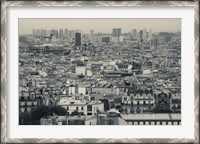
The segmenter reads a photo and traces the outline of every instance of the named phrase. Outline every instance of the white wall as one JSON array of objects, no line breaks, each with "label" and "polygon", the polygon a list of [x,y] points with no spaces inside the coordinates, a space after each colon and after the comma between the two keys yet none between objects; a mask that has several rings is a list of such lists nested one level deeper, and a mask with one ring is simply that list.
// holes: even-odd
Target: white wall
[{"label": "white wall", "polygon": [[75,72],[78,76],[79,75],[81,74],[86,75],[86,67],[76,67]]}]

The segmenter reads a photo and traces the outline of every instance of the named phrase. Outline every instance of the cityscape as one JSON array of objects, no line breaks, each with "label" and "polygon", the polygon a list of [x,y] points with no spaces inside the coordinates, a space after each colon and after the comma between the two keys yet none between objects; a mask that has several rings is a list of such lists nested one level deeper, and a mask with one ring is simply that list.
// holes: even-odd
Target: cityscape
[{"label": "cityscape", "polygon": [[[146,20],[145,27],[141,28],[142,23],[133,18],[134,26],[112,25],[105,27],[109,20],[103,19],[101,24],[95,24],[95,19],[92,29],[88,25],[84,23],[85,19],[78,19],[80,27],[74,28],[65,26],[60,28],[52,27],[45,28],[45,25],[52,25],[47,22],[40,28],[35,28],[40,24],[38,18],[35,27],[26,27],[30,31],[26,33],[20,33],[20,29],[25,29],[25,23],[20,27],[23,22],[19,23],[19,107],[19,125],[181,125],[181,31],[179,27],[172,31],[162,24],[150,19]],[[181,26],[181,21],[176,19],[169,19],[169,27],[175,23]],[[155,30],[154,24],[156,24],[162,30]],[[121,18],[120,23],[127,24]],[[60,23],[55,19],[55,25]],[[162,18],[156,21],[164,21]],[[24,19],[24,21],[29,21],[29,19]],[[101,30],[104,26],[106,30]],[[74,21],[70,19],[67,21]],[[102,21],[98,19],[96,21]],[[83,29],[87,27],[87,30]]]}]

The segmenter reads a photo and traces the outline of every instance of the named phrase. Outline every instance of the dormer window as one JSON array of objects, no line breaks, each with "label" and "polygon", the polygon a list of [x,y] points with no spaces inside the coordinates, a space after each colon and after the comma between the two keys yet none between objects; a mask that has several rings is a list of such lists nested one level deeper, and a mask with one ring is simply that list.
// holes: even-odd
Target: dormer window
[{"label": "dormer window", "polygon": [[33,93],[30,94],[30,99],[33,99],[31,100],[35,99],[35,94]]}]

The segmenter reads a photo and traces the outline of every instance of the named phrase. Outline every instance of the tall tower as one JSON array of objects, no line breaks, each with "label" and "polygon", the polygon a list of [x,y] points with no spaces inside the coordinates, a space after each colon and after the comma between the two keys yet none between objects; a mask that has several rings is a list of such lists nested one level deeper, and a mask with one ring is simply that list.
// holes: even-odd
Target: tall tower
[{"label": "tall tower", "polygon": [[121,28],[114,28],[113,31],[112,35],[113,33],[113,37],[119,37],[120,36],[122,31],[121,32]]},{"label": "tall tower", "polygon": [[90,39],[93,40],[94,40],[94,30],[90,30]]},{"label": "tall tower", "polygon": [[114,28],[112,32],[113,39],[117,42],[119,42],[119,38],[122,32],[121,28]]},{"label": "tall tower", "polygon": [[133,29],[132,32],[131,36],[132,36],[133,39],[137,39],[137,29]]},{"label": "tall tower", "polygon": [[76,32],[75,35],[75,46],[81,46],[81,32]]},{"label": "tall tower", "polygon": [[63,30],[64,29],[59,29],[59,37],[60,39],[63,38],[64,35]]}]

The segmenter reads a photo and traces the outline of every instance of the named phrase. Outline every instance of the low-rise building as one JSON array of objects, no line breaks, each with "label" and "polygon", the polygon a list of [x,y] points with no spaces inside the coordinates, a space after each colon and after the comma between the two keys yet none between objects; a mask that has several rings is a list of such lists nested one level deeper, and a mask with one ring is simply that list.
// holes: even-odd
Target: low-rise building
[{"label": "low-rise building", "polygon": [[76,111],[78,112],[85,115],[96,115],[97,110],[104,111],[104,103],[97,101],[90,101],[90,96],[82,95],[74,95],[76,96],[61,98],[60,100],[57,104],[60,106],[64,107],[70,114],[74,114],[72,113]]},{"label": "low-rise building", "polygon": [[29,112],[34,108],[41,104],[42,100],[42,98],[40,97],[36,97],[36,93],[33,91],[22,91],[20,92],[19,101],[19,111],[20,113]]},{"label": "low-rise building", "polygon": [[121,117],[128,123],[132,125],[181,125],[181,115],[179,114],[171,114],[167,113],[169,114],[121,114]]}]

